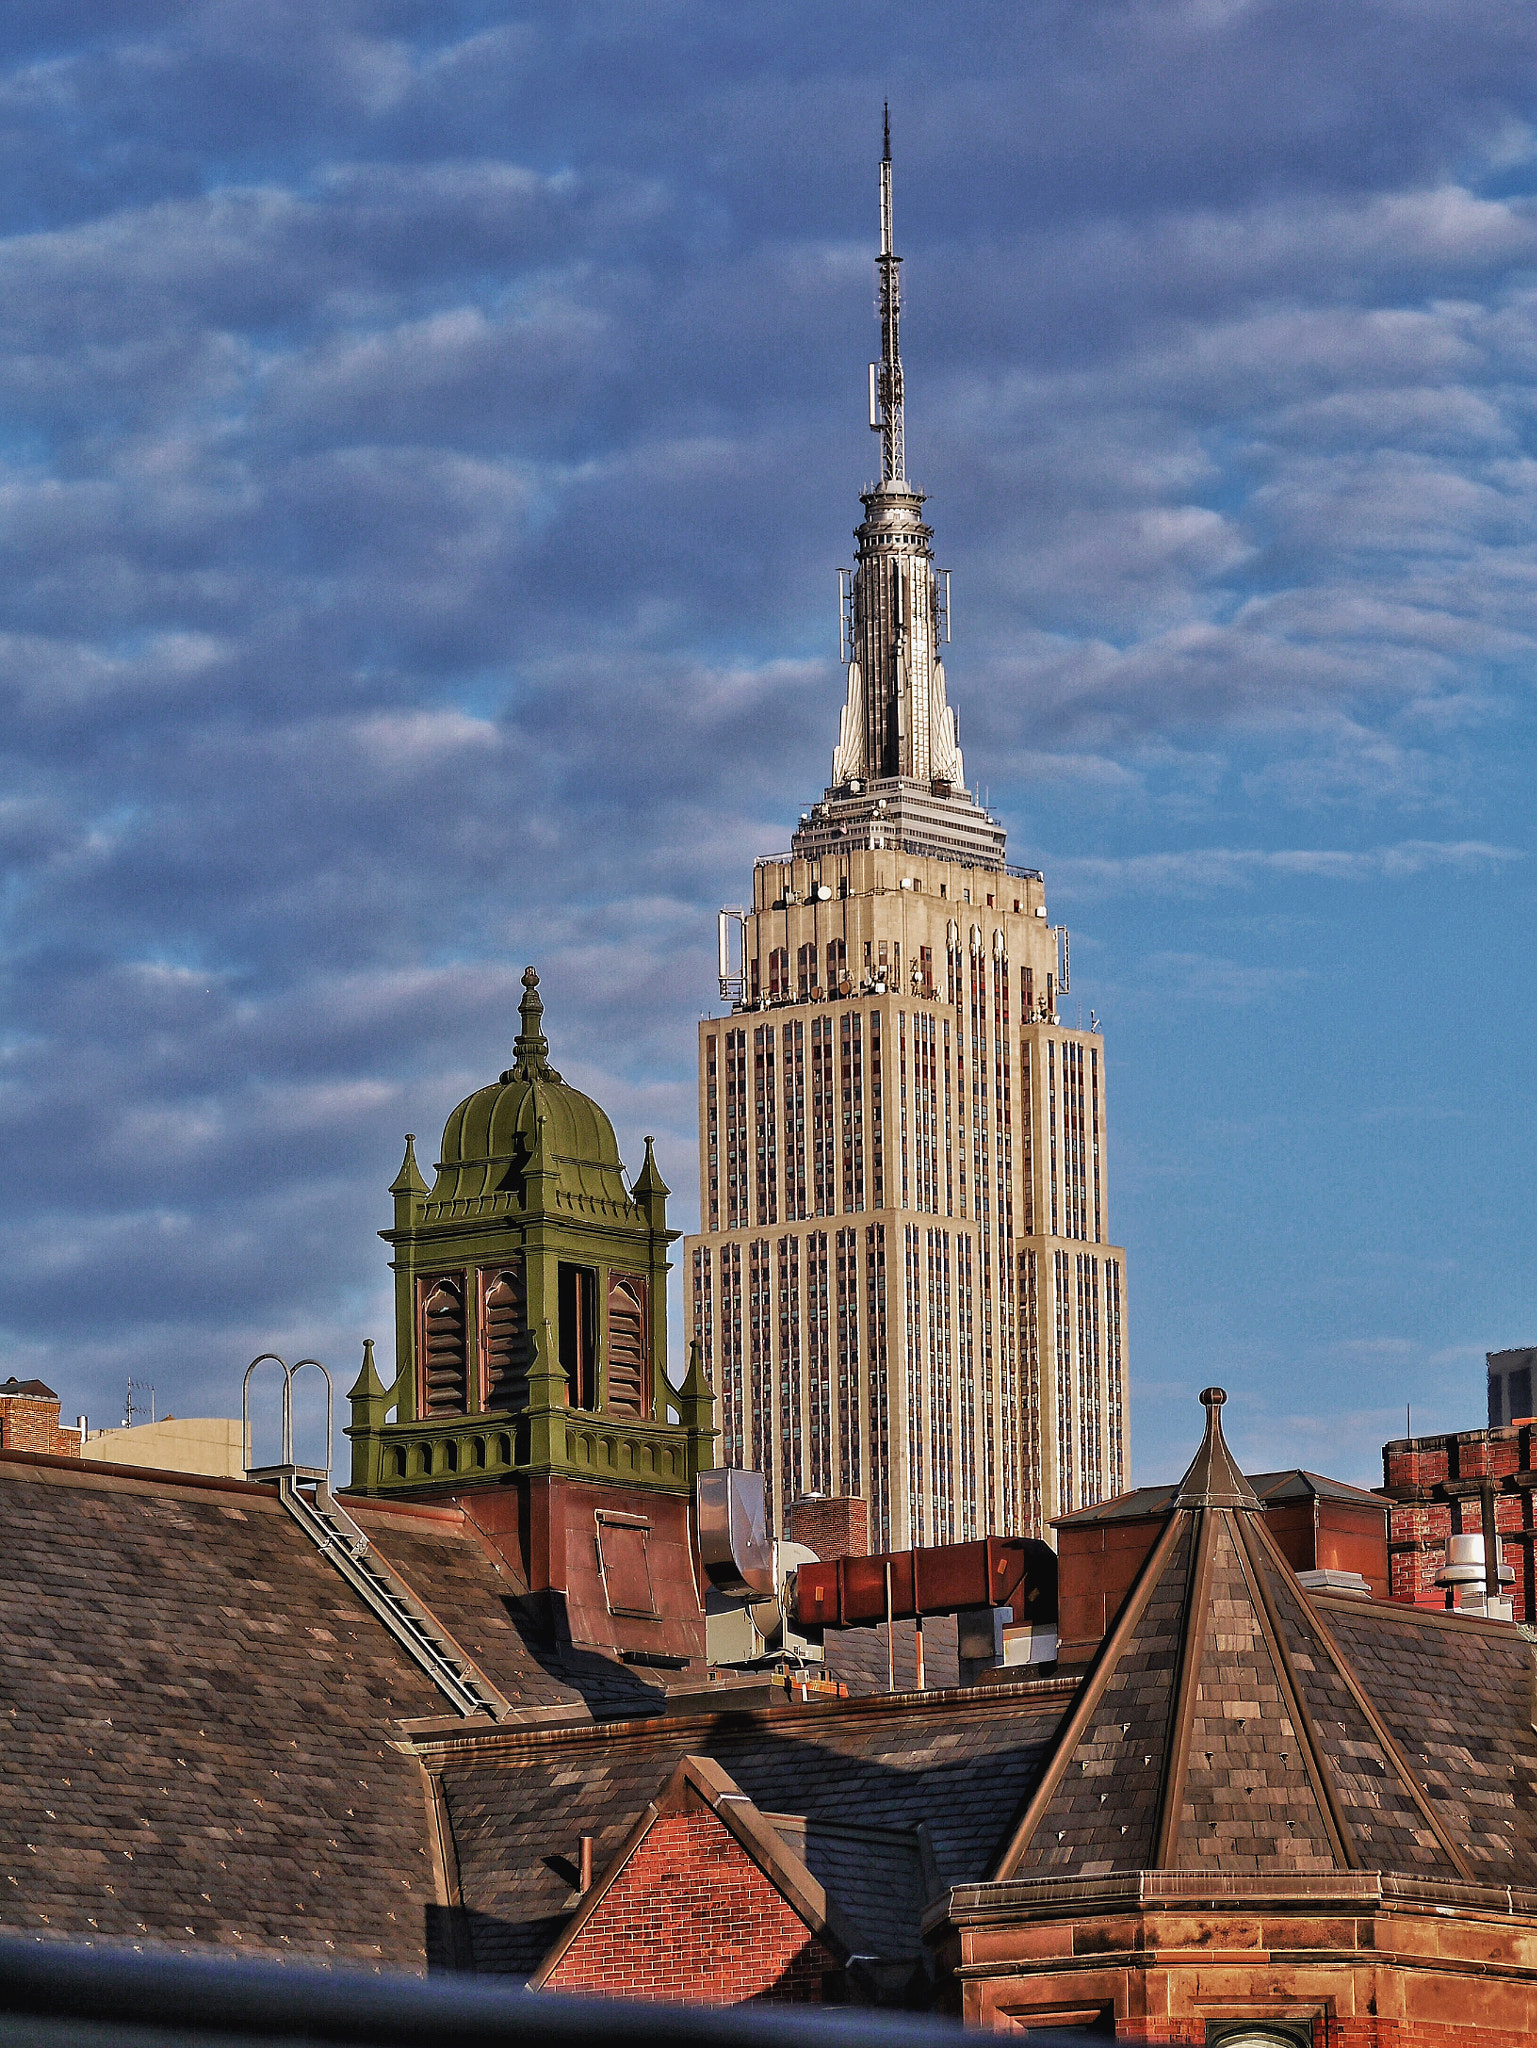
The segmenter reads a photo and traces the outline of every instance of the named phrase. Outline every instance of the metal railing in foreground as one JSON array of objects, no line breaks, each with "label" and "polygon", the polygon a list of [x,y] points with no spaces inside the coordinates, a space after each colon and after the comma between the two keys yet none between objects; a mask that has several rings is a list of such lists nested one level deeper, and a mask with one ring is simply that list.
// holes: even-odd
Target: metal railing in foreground
[{"label": "metal railing in foreground", "polygon": [[[850,2008],[820,2009],[803,2005],[681,2006],[530,1993],[518,1984],[460,1977],[418,1978],[317,1967],[149,1953],[0,1938],[0,2043],[28,2048],[243,2048],[252,2043],[334,2043],[356,2048],[499,2048],[530,2042],[540,2048],[856,2048],[957,2048],[956,2022]],[[1082,2035],[1030,2030],[1035,2048],[1084,2048]]]}]

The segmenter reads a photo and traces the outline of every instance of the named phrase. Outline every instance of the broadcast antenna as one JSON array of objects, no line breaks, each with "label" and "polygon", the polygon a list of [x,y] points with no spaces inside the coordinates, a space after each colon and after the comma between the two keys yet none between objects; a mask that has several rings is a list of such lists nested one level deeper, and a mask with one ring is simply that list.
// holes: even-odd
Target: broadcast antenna
[{"label": "broadcast antenna", "polygon": [[882,362],[869,366],[869,405],[871,430],[881,434],[882,482],[905,481],[905,444],[902,369],[899,348],[900,287],[899,269],[902,259],[893,253],[892,196],[892,167],[890,147],[889,102],[884,112],[884,152],[880,168],[881,253],[877,260],[879,275],[879,312],[882,334]]}]

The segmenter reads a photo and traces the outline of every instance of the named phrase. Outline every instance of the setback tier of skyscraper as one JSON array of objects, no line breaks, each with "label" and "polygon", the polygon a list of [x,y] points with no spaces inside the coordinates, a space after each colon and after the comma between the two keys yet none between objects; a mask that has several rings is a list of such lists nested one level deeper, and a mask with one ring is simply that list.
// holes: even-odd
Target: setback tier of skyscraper
[{"label": "setback tier of skyscraper", "polygon": [[848,690],[828,788],[783,851],[755,862],[751,907],[722,914],[721,991],[731,1013],[702,1022],[699,1035],[700,1233],[684,1246],[688,1316],[716,1394],[721,1461],[763,1473],[776,1526],[802,1494],[863,1495],[879,1548],[944,1543],[991,1532],[1042,1534],[1051,1517],[1124,1491],[1128,1474],[1124,1252],[1109,1241],[1104,1037],[1066,1022],[1067,940],[1048,920],[1042,873],[1006,864],[1004,827],[967,791],[956,717],[946,698],[947,579],[936,573],[922,492],[907,481],[889,145],[881,166],[881,365],[871,367],[871,427],[881,435],[882,477],[867,489],[842,619]]}]

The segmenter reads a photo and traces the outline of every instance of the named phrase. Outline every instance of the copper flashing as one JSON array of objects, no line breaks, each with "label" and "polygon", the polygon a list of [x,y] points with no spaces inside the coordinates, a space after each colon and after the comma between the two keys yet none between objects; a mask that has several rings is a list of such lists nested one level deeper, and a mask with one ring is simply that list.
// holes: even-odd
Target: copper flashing
[{"label": "copper flashing", "polygon": [[731,1706],[729,1693],[714,1712],[668,1713],[661,1703],[654,1714],[543,1726],[522,1726],[508,1722],[489,1727],[460,1721],[447,1726],[441,1734],[414,1731],[401,1722],[402,1741],[425,1758],[479,1762],[549,1744],[574,1747],[681,1735],[708,1739],[719,1732],[776,1728],[836,1720],[900,1720],[909,1723],[920,1717],[944,1718],[962,1701],[982,1711],[1019,1714],[1034,1706],[1044,1713],[1069,1704],[1083,1681],[1074,1676],[1003,1687],[965,1688],[786,1702],[754,1707]]},{"label": "copper flashing", "polygon": [[1254,1906],[1273,1911],[1290,1906],[1309,1914],[1333,1902],[1347,1908],[1430,1907],[1500,1916],[1537,1917],[1537,1893],[1524,1889],[1365,1869],[1316,1874],[1144,1870],[1094,1875],[1061,1874],[955,1886],[925,1913],[923,1925],[927,1937],[943,1925],[1000,1917],[1060,1920],[1066,1911],[1091,1912],[1133,1907],[1213,1910]]},{"label": "copper flashing", "polygon": [[1202,1444],[1180,1484],[1173,1504],[1178,1508],[1214,1506],[1244,1509],[1260,1509],[1262,1502],[1236,1464],[1226,1444],[1219,1414],[1228,1397],[1224,1389],[1213,1386],[1203,1390],[1199,1398],[1207,1412],[1206,1433]]},{"label": "copper flashing", "polygon": [[[30,1477],[45,1483],[77,1484],[106,1491],[165,1491],[169,1489],[237,1494],[248,1506],[263,1502],[282,1512],[273,1484],[219,1475],[190,1473],[183,1470],[0,1448],[0,1479]],[[433,1519],[440,1524],[447,1520],[464,1521],[463,1510],[454,1505],[370,1500],[344,1492],[337,1495],[350,1512]]]},{"label": "copper flashing", "polygon": [[[1374,1621],[1389,1620],[1398,1625],[1411,1627],[1426,1626],[1433,1629],[1477,1634],[1487,1637],[1492,1631],[1507,1639],[1513,1634],[1513,1624],[1486,1616],[1415,1605],[1398,1599],[1363,1601],[1353,1596],[1311,1591],[1304,1587],[1303,1591],[1314,1610],[1332,1609],[1353,1614],[1369,1611]],[[1502,1543],[1524,1535],[1533,1535],[1533,1531],[1500,1531]]]}]

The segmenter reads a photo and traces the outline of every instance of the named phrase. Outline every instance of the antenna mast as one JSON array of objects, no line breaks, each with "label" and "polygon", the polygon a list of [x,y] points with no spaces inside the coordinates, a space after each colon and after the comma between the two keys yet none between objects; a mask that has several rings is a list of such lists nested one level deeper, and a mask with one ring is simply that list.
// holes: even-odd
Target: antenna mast
[{"label": "antenna mast", "polygon": [[902,369],[899,348],[900,289],[899,270],[901,259],[893,253],[892,184],[888,102],[884,118],[884,152],[880,167],[881,249],[877,262],[879,277],[879,313],[882,335],[882,358],[879,368],[871,366],[871,428],[881,434],[882,482],[905,480],[905,447]]}]

